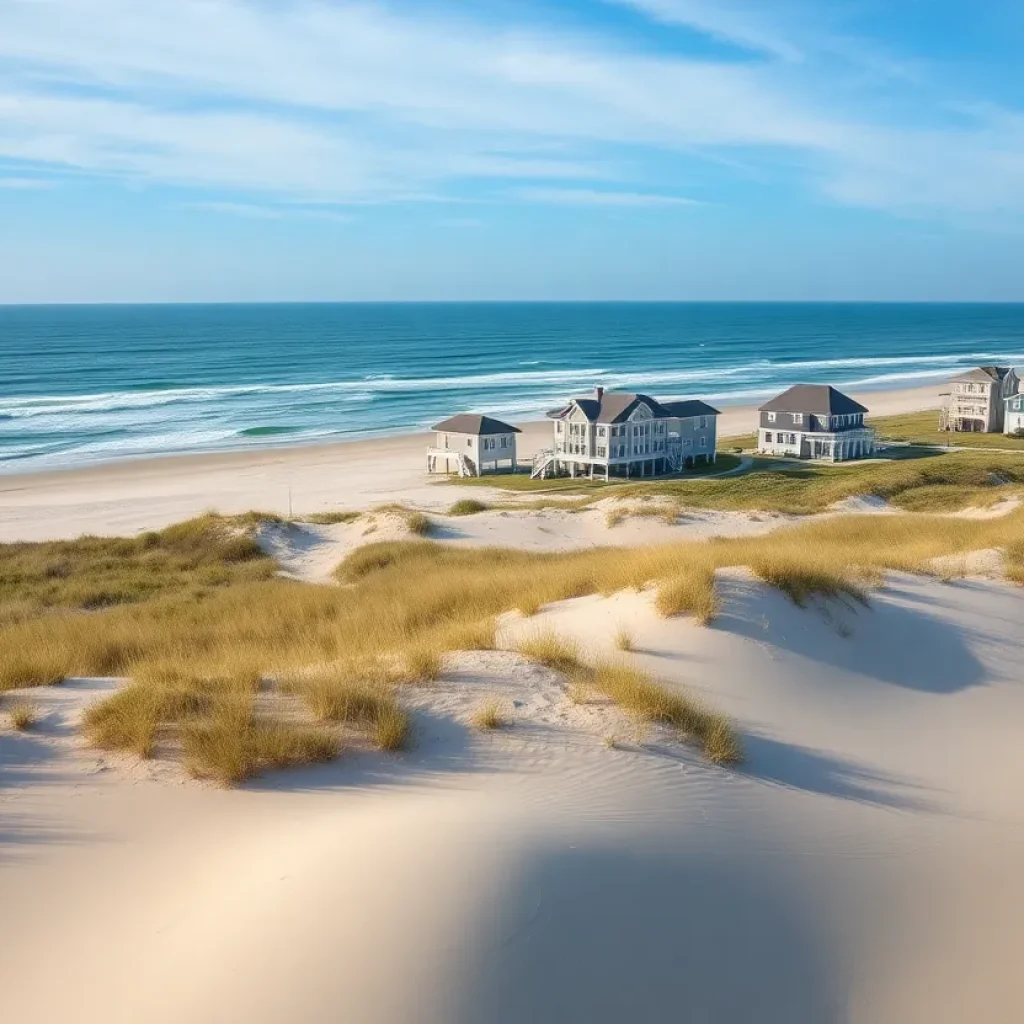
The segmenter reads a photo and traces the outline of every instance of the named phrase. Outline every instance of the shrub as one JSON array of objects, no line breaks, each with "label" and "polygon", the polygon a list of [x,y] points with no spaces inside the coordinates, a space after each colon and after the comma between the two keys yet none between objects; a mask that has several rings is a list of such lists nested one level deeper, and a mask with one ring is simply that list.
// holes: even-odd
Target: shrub
[{"label": "shrub", "polygon": [[448,514],[452,516],[466,516],[480,513],[488,510],[489,506],[484,502],[474,499],[461,499],[453,504],[448,510]]}]

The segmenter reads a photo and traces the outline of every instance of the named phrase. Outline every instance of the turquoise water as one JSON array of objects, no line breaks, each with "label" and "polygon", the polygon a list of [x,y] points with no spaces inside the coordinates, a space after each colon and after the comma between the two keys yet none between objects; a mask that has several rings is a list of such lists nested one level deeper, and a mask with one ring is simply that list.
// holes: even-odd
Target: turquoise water
[{"label": "turquoise water", "polygon": [[824,382],[860,389],[901,388],[940,381],[958,367],[985,362],[1024,363],[1024,305],[720,304],[614,304],[367,304],[0,307],[0,472],[73,466],[136,456],[308,443],[421,429],[456,411],[481,411],[512,419],[535,418],[570,394],[601,384],[672,398],[698,396],[720,404],[750,402],[797,382]]}]

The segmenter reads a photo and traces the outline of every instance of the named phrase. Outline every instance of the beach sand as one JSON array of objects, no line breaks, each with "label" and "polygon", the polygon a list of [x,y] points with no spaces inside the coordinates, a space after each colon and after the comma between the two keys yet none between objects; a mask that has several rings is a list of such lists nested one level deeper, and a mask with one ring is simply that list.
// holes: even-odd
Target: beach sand
[{"label": "beach sand", "polygon": [[[343,1020],[369,1024],[537,1024],[680,1020],[728,1024],[960,1024],[967,1019],[1012,1023],[1024,999],[1022,909],[1024,752],[1018,739],[1024,706],[1019,637],[1024,591],[988,581],[951,584],[893,575],[868,609],[799,609],[739,570],[721,578],[723,613],[711,628],[656,617],[650,592],[568,600],[531,619],[506,618],[503,641],[550,626],[610,656],[613,630],[625,625],[636,639],[636,661],[668,685],[684,685],[736,719],[749,759],[740,771],[716,768],[654,727],[640,728],[600,701],[572,705],[558,676],[502,651],[453,656],[436,687],[411,693],[417,746],[402,756],[354,754],[324,767],[276,774],[231,792],[201,785],[152,763],[134,767],[82,746],[73,728],[82,706],[115,685],[110,681],[73,682],[33,694],[44,716],[30,734],[0,730],[0,970],[5,1018],[25,1024],[75,1020],[84,1024],[209,1024]],[[511,724],[484,734],[467,724],[475,706],[499,698]]]},{"label": "beach sand", "polygon": [[[85,708],[120,685],[120,680],[82,680],[0,697],[0,998],[4,1019],[21,1024],[197,1024],[349,1021],[364,1024],[606,1024],[671,1020],[708,1024],[956,1024],[971,1020],[1015,1024],[1023,1001],[1024,765],[1023,589],[998,581],[999,553],[983,552],[961,560],[973,577],[950,582],[891,574],[865,607],[830,602],[801,609],[739,568],[719,573],[720,615],[707,627],[656,615],[652,590],[570,600],[500,621],[498,651],[449,654],[437,683],[401,691],[415,723],[413,748],[397,756],[351,749],[330,765],[274,773],[230,791],[194,781],[175,762],[110,754],[86,747],[78,725]],[[289,486],[296,514],[398,501],[438,510],[465,492],[425,481],[422,436],[326,447],[165,459],[0,480],[0,540],[35,539],[155,528],[210,508],[286,512]],[[574,702],[562,677],[513,653],[516,642],[546,628],[578,640],[588,657],[627,658],[669,688],[681,687],[734,720],[748,757],[740,769],[717,768],[661,726],[639,724],[597,696]],[[785,515],[693,512],[672,525],[646,517],[609,528],[599,507],[579,514],[493,511],[465,518],[435,516],[440,542],[543,550],[766,532],[787,525]],[[403,533],[383,515],[371,535],[365,523],[264,525],[258,539],[298,580],[325,582],[341,557],[360,544]],[[929,407],[936,399],[932,389],[868,398],[878,413]],[[22,698],[35,704],[40,720],[25,733],[9,727],[3,710]],[[472,726],[474,713],[496,700],[507,724],[487,733]],[[723,416],[723,436],[753,428],[750,409]],[[862,502],[845,511],[896,515],[884,504]],[[548,437],[543,425],[526,429],[526,448]],[[632,655],[612,646],[620,629],[632,636]],[[1006,515],[1013,501],[961,515]]]},{"label": "beach sand", "polygon": [[[396,500],[427,509],[445,508],[460,496],[458,489],[432,481],[425,472],[425,451],[432,435],[405,435],[388,438],[304,447],[131,460],[86,469],[0,476],[0,542],[70,538],[84,534],[125,535],[163,527],[212,509],[229,515],[257,509],[281,515],[303,515],[336,509],[364,509]],[[878,416],[938,407],[939,386],[855,395]],[[758,421],[755,407],[725,407],[719,421],[719,438],[753,432]],[[524,423],[518,446],[525,459],[550,442],[550,423]],[[474,487],[473,496],[486,498],[487,492]]]}]

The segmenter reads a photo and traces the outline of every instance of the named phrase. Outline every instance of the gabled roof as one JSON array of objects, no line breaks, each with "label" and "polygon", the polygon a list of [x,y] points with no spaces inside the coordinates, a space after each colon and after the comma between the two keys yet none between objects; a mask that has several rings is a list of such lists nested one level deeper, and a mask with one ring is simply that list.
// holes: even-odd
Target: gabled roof
[{"label": "gabled roof", "polygon": [[985,366],[970,369],[958,374],[950,379],[955,382],[966,382],[999,383],[1010,373],[1011,367]]},{"label": "gabled roof", "polygon": [[595,393],[589,396],[571,399],[566,405],[548,412],[548,418],[559,419],[566,417],[570,412],[574,404],[581,410],[590,422],[606,424],[624,422],[640,404],[646,404],[656,419],[669,415],[658,401],[644,394],[620,392],[605,392],[600,394]]},{"label": "gabled roof", "polygon": [[824,416],[859,414],[868,412],[867,408],[830,385],[812,384],[800,384],[790,388],[760,407],[759,411],[794,413],[807,413]]},{"label": "gabled roof", "polygon": [[489,416],[471,413],[457,414],[435,425],[432,430],[475,435],[505,434],[522,432],[518,428]]},{"label": "gabled roof", "polygon": [[700,400],[681,400],[681,401],[661,402],[662,407],[671,416],[677,418],[690,418],[702,416],[720,415],[720,411]]}]

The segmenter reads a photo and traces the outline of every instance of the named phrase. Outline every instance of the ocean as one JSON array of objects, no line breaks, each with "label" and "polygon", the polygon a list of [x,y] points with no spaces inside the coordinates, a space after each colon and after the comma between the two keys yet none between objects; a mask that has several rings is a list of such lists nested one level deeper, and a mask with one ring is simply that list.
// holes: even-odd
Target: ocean
[{"label": "ocean", "polygon": [[71,467],[131,457],[314,443],[419,430],[457,411],[479,411],[514,420],[536,418],[566,397],[597,386],[644,391],[660,398],[700,397],[720,405],[753,402],[796,382],[828,382],[851,389],[893,389],[938,382],[958,368],[981,363],[1024,363],[1024,305],[704,303],[662,304],[520,304],[322,304],[0,307],[0,473]]}]

